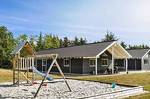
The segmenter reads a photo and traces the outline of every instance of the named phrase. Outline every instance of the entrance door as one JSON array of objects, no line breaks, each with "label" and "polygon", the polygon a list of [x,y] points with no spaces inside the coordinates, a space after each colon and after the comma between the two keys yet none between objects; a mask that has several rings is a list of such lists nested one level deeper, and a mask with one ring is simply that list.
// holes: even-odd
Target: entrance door
[{"label": "entrance door", "polygon": [[136,70],[141,70],[141,59],[136,59]]}]

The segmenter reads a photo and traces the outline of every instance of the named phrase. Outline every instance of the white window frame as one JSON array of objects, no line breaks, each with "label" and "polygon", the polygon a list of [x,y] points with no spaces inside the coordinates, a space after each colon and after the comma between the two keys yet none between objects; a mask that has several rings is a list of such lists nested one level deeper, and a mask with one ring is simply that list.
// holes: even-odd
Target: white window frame
[{"label": "white window frame", "polygon": [[[89,67],[95,67],[96,65],[95,61],[96,63],[96,59],[95,58],[91,58],[90,60],[89,58]],[[95,64],[90,64],[90,61],[94,61]]]},{"label": "white window frame", "polygon": [[[70,59],[66,58],[64,59],[63,60],[64,67],[70,67]],[[64,61],[69,61],[69,64],[65,64],[66,62]]]},{"label": "white window frame", "polygon": [[[47,59],[42,59],[42,66],[47,66]],[[46,63],[45,65],[43,61],[46,61]]]},{"label": "white window frame", "polygon": [[[102,58],[101,61],[101,66],[108,66],[108,59],[106,58]],[[103,61],[107,61],[107,65],[103,65],[102,62]]]}]

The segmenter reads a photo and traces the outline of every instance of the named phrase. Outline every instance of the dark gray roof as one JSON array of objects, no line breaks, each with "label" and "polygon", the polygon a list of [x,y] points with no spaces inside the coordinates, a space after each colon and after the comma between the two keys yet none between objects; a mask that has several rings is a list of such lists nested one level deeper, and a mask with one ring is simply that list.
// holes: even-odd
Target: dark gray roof
[{"label": "dark gray roof", "polygon": [[114,42],[116,41],[112,41],[110,42],[102,42],[94,44],[90,44],[78,46],[74,46],[61,48],[53,49],[39,51],[35,54],[39,55],[48,54],[58,54],[60,58],[61,57],[93,57],[97,55],[105,49]]},{"label": "dark gray roof", "polygon": [[132,57],[133,58],[142,58],[150,49],[134,49],[132,50],[127,50],[127,51]]},{"label": "dark gray roof", "polygon": [[15,48],[11,54],[15,54],[13,55],[17,54],[18,54],[18,53],[23,47],[27,42],[28,41],[23,41],[25,42],[21,42],[18,44],[19,45],[15,47]]}]

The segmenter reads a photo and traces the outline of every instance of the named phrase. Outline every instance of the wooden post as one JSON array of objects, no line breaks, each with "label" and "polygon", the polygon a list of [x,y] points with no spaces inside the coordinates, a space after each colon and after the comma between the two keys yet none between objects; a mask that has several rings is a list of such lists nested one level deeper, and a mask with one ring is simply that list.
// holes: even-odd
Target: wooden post
[{"label": "wooden post", "polygon": [[112,74],[114,74],[114,48],[112,46]]},{"label": "wooden post", "polygon": [[[32,82],[34,82],[35,78],[35,74],[33,70],[32,71]],[[34,57],[32,57],[31,60],[32,60],[32,64],[31,69],[34,69],[32,68],[34,65]]]},{"label": "wooden post", "polygon": [[15,84],[15,80],[16,76],[15,77],[15,72],[16,66],[15,68],[16,64],[16,61],[14,57],[13,59],[13,84]]},{"label": "wooden post", "polygon": [[69,65],[69,69],[71,75],[71,58],[69,58],[69,63],[70,61]]},{"label": "wooden post", "polygon": [[128,75],[128,59],[126,57],[126,72]]},{"label": "wooden post", "polygon": [[[29,78],[29,71],[30,61],[30,57],[28,57],[27,59],[26,57],[27,65],[26,64],[27,70],[26,68],[27,71],[27,78]],[[27,82],[28,83],[29,83],[28,79]]]},{"label": "wooden post", "polygon": [[45,78],[43,78],[41,83],[39,87],[38,88],[37,92],[35,93],[34,97],[35,99],[38,94],[42,86],[42,85],[49,74],[51,70],[55,63],[60,73],[64,80],[64,81],[66,84],[70,92],[71,90],[71,89],[68,84],[62,71],[61,70],[60,65],[59,67],[59,63],[58,65],[56,58],[57,60],[58,55],[56,53],[55,57],[53,54],[52,57],[53,60],[46,74],[47,75],[43,77]]},{"label": "wooden post", "polygon": [[95,75],[97,75],[97,56],[95,59]]},{"label": "wooden post", "polygon": [[19,58],[17,58],[17,63],[18,75],[18,79],[17,83],[18,81],[18,87],[20,83],[19,84],[20,80],[20,70],[19,66],[20,62]]}]

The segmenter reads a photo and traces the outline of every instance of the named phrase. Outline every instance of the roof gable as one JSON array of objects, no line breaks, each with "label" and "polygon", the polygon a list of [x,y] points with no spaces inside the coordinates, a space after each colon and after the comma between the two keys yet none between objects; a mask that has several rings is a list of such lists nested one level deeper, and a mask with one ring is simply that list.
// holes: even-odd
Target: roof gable
[{"label": "roof gable", "polygon": [[16,47],[12,53],[11,54],[15,55],[20,53],[22,49],[24,49],[28,51],[32,56],[34,52],[31,46],[28,41],[22,41],[24,42],[20,42],[18,45],[17,47],[16,45]]}]

